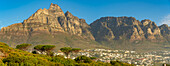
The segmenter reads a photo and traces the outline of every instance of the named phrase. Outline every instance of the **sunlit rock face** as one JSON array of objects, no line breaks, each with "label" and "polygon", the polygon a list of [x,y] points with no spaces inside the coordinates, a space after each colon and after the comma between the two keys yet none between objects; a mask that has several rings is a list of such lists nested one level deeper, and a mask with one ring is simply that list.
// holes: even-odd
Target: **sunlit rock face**
[{"label": "sunlit rock face", "polygon": [[163,40],[163,37],[158,26],[153,22],[150,20],[143,20],[141,21],[142,25],[143,26],[141,26],[145,34],[145,37],[149,40],[155,41],[160,40],[160,41]]},{"label": "sunlit rock face", "polygon": [[[51,4],[49,9],[41,9],[37,10],[34,14],[27,19],[25,20],[21,23],[14,24],[7,27],[3,27],[1,30],[0,34],[2,39],[6,39],[4,40],[7,41],[13,39],[18,39],[20,41],[25,42],[30,39],[28,38],[31,36],[36,36],[40,34],[45,33],[47,35],[54,35],[58,33],[58,32],[65,33],[72,35],[76,35],[81,37],[84,38],[88,39],[95,40],[90,31],[88,30],[90,27],[86,22],[84,19],[80,19],[77,17],[73,15],[69,12],[64,13],[61,8],[57,5],[55,4]],[[43,39],[45,39],[44,37]]]}]

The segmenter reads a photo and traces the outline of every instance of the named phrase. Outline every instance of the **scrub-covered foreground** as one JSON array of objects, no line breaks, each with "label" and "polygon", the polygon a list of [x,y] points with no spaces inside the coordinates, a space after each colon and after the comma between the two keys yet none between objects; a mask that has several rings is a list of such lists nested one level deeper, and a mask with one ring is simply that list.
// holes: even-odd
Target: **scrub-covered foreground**
[{"label": "scrub-covered foreground", "polygon": [[[32,53],[26,52],[28,51],[25,51],[24,52],[22,47],[22,50],[20,50],[22,46],[23,47],[28,47],[28,45],[26,44],[20,45],[20,48],[16,47],[17,49],[12,48],[8,46],[8,45],[4,43],[0,43],[0,66],[121,66],[119,65],[124,66],[132,66],[132,65],[124,63],[117,61],[111,61],[110,63],[106,63],[98,61],[94,61],[93,58],[91,58],[84,56],[78,56],[78,57],[74,59],[64,58],[64,56],[60,56],[56,55],[58,56],[49,55],[37,54],[34,52],[34,54]],[[39,46],[37,46],[43,50],[45,50],[49,52],[53,52],[51,51],[50,50],[55,47],[51,45],[42,45],[41,48],[39,44]],[[73,48],[72,51],[74,51],[74,52],[79,50],[81,49]],[[65,52],[67,51],[65,50],[69,48],[63,48],[59,50],[63,51],[62,50],[64,49],[64,53]],[[34,48],[35,49],[36,45]],[[39,50],[34,50],[37,51]],[[41,51],[44,52],[46,51]],[[25,50],[27,49],[24,49]]]}]

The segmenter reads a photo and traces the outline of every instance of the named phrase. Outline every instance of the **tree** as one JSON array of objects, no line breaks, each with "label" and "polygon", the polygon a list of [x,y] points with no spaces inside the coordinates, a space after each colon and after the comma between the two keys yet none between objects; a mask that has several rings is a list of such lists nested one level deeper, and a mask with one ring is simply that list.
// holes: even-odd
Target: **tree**
[{"label": "tree", "polygon": [[44,45],[42,48],[42,50],[46,51],[50,51],[54,49],[56,47],[53,45]]},{"label": "tree", "polygon": [[68,58],[69,53],[73,52],[71,53],[77,53],[82,49],[78,48],[74,48],[68,47],[64,47],[60,49],[66,56]]},{"label": "tree", "polygon": [[78,48],[74,48],[73,47],[72,52],[77,53],[82,49]]},{"label": "tree", "polygon": [[56,47],[53,45],[44,45],[42,49],[45,51],[46,51],[47,55],[52,56],[54,55],[54,52],[50,52]]},{"label": "tree", "polygon": [[72,48],[70,47],[65,47],[60,49],[66,56],[68,58],[69,53],[72,52]]},{"label": "tree", "polygon": [[41,54],[44,50],[41,48],[45,45],[38,45],[34,47],[34,49],[41,52]]},{"label": "tree", "polygon": [[52,52],[51,51],[56,47],[53,45],[38,45],[34,47],[34,49],[40,51],[42,54],[42,52],[46,52],[48,56],[49,54],[50,56],[54,53]]},{"label": "tree", "polygon": [[16,48],[17,49],[23,50],[24,51],[28,50],[28,48],[32,45],[30,44],[22,43],[24,44],[17,45]]},{"label": "tree", "polygon": [[79,63],[91,63],[93,61],[88,57],[84,56],[80,56],[74,59],[74,60]]},{"label": "tree", "polygon": [[98,58],[94,57],[90,57],[91,60],[96,60]]}]

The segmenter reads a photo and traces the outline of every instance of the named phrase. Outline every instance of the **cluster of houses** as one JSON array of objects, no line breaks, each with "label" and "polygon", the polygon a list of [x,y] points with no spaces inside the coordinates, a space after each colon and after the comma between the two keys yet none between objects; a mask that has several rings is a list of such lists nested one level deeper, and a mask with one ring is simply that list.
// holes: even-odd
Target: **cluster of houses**
[{"label": "cluster of houses", "polygon": [[[70,58],[74,59],[78,56],[84,55],[88,57],[95,57],[97,58],[96,61],[108,62],[109,63],[111,61],[119,61],[127,63],[136,65],[136,66],[140,65],[138,66],[149,66],[159,63],[170,63],[170,51],[156,51],[144,53],[138,53],[134,51],[122,50],[115,50],[99,49],[84,49],[82,50],[78,53],[74,54],[70,54]],[[59,53],[55,53],[55,55],[65,55],[61,52],[57,52]]]}]

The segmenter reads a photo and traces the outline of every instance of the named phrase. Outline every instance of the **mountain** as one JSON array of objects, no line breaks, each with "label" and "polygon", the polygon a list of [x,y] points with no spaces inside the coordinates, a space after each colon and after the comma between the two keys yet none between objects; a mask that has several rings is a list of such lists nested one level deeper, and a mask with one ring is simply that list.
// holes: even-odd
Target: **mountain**
[{"label": "mountain", "polygon": [[[95,44],[97,44],[98,43],[93,40],[95,40],[93,36],[89,30],[87,30],[91,27],[86,23],[84,19],[79,19],[78,17],[74,16],[68,11],[65,14],[58,5],[52,3],[49,9],[41,9],[37,10],[34,14],[27,19],[25,20],[21,23],[14,24],[7,27],[3,27],[0,32],[0,40],[1,42],[5,42],[12,45],[9,46],[15,47],[18,44],[24,43],[39,44],[54,44],[60,47],[69,46],[74,47],[89,48],[88,44],[89,45],[94,48]],[[98,46],[100,45],[95,45]]]},{"label": "mountain", "polygon": [[89,25],[88,25],[84,19],[80,19],[77,17],[73,15],[68,11],[65,14],[59,6],[55,4],[51,4],[49,9],[41,9],[37,10],[34,14],[27,19],[25,20],[21,23],[14,24],[7,27],[3,27],[0,32],[0,41],[8,43],[12,47],[14,47],[19,44],[24,43],[29,43],[34,44],[33,46],[37,45],[38,44],[51,44],[55,45],[59,48],[66,46],[84,48],[101,48],[120,49],[137,50],[139,49],[152,50],[160,48],[161,49],[165,49],[164,46],[169,46],[170,44],[170,27],[167,26],[169,25],[164,24],[160,26],[157,26],[153,21],[146,19],[141,21],[137,20],[133,17],[103,17],[99,19],[98,19]]},{"label": "mountain", "polygon": [[168,49],[169,51],[169,48],[165,48],[165,46],[170,46],[170,30],[168,26],[169,25],[164,24],[160,26],[157,26],[153,21],[146,19],[141,21],[137,20],[133,17],[103,17],[99,19],[98,19],[89,25],[91,26],[90,30],[94,37],[96,41],[97,41],[103,45],[111,48],[118,49],[124,49],[131,50],[142,51],[155,50],[159,50]]},{"label": "mountain", "polygon": [[[146,19],[141,21],[141,23],[138,19],[137,21],[134,17],[103,17],[95,21],[91,24],[90,23],[91,29],[91,31],[96,40],[97,41],[101,41],[106,40],[104,41],[115,40],[119,40],[126,39],[131,41],[140,40],[150,40],[152,42],[161,42],[168,41],[168,40],[170,37],[170,32],[169,32],[170,30],[167,24],[166,26],[165,24],[158,27],[153,21]],[[168,38],[165,38],[166,37]]]},{"label": "mountain", "polygon": [[164,25],[159,26],[160,31],[161,29],[161,34],[166,38],[168,39],[166,40],[170,42],[170,26],[169,28],[167,24],[162,24]]}]

